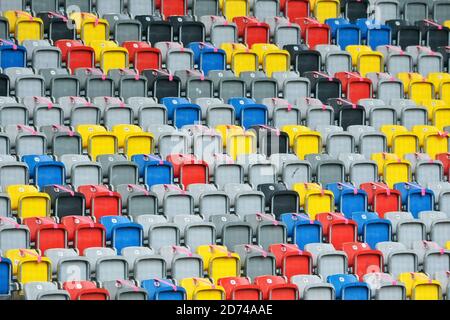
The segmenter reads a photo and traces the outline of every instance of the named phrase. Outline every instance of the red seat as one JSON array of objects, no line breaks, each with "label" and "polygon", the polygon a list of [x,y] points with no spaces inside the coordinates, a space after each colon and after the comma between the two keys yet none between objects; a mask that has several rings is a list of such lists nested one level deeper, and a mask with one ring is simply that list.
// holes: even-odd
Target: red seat
[{"label": "red seat", "polygon": [[75,216],[66,216],[61,219],[61,223],[65,226],[68,232],[68,241],[73,243],[73,247],[79,250],[80,254],[84,254],[84,249],[92,247],[106,247],[106,229],[102,224],[96,223],[89,217]]},{"label": "red seat", "polygon": [[151,48],[151,46],[149,43],[142,41],[126,41],[122,43],[122,47],[123,47],[128,50],[129,56],[129,61],[130,63],[134,63],[135,59],[135,52],[141,49],[144,49]]},{"label": "red seat", "polygon": [[148,69],[161,69],[162,59],[160,50],[157,48],[140,48],[136,50],[135,49],[133,58],[134,62],[134,67],[137,71],[141,72]]},{"label": "red seat", "polygon": [[56,47],[58,47],[61,51],[61,58],[62,62],[67,62],[67,58],[68,52],[69,50],[75,47],[83,47],[84,45],[81,41],[77,40],[59,40],[54,43]]},{"label": "red seat", "polygon": [[362,77],[356,72],[339,72],[334,75],[334,77],[340,80],[342,84],[342,91],[346,98],[352,102],[356,104],[361,99],[365,99],[372,98],[372,83],[370,79]]},{"label": "red seat", "polygon": [[27,225],[30,230],[30,237],[31,241],[36,243],[35,247],[43,252],[48,249],[55,248],[67,248],[68,240],[68,232],[65,226],[57,223],[53,218],[47,217],[42,218],[35,217],[31,218],[24,219],[24,223]]},{"label": "red seat", "polygon": [[286,277],[276,276],[260,276],[254,278],[254,283],[259,286],[263,294],[263,300],[298,300],[298,287],[294,284],[288,283]]},{"label": "red seat", "polygon": [[55,43],[57,47],[61,49],[62,53],[62,61],[66,62],[66,67],[71,70],[72,75],[76,69],[81,68],[95,68],[95,52],[93,48],[84,45],[78,41],[72,40],[68,41],[64,40],[60,40]]},{"label": "red seat", "polygon": [[443,163],[444,171],[444,175],[447,175],[445,176],[450,177],[450,153],[443,153],[441,154],[437,154],[436,156],[436,160],[438,160],[442,162]]},{"label": "red seat", "polygon": [[242,38],[244,43],[246,43],[249,48],[256,43],[268,43],[270,35],[270,26],[266,23],[258,21],[256,18],[250,17],[233,17],[233,22],[237,25],[238,29],[238,36]]},{"label": "red seat", "polygon": [[367,243],[355,242],[351,242],[347,243],[343,243],[342,250],[347,254],[348,258],[349,267],[352,268],[353,273],[357,275],[361,280],[365,274],[370,273],[378,272],[383,272],[383,257],[382,253],[378,250],[372,250]]},{"label": "red seat", "polygon": [[309,17],[310,13],[310,5],[309,0],[281,0],[280,3],[280,10],[281,10],[285,12],[285,16],[292,22],[293,22],[298,18]]},{"label": "red seat", "polygon": [[355,242],[357,239],[357,226],[356,222],[348,219],[341,213],[323,213],[316,215],[316,220],[322,223],[323,231],[323,235],[329,243],[333,244],[336,249],[341,250],[343,243],[350,242]]},{"label": "red seat", "polygon": [[75,281],[71,282],[65,282],[62,288],[68,292],[72,300],[109,300],[109,293],[106,289],[98,288],[94,282],[88,281]]},{"label": "red seat", "polygon": [[384,218],[384,214],[387,212],[398,211],[401,209],[401,194],[399,190],[390,189],[387,185],[383,183],[378,183],[370,182],[368,183],[361,184],[360,188],[366,192],[368,196],[368,205],[372,207],[372,211],[377,212],[380,218]]},{"label": "red seat", "polygon": [[316,20],[309,18],[296,18],[294,22],[300,25],[302,33],[302,38],[309,47],[313,49],[316,45],[323,44],[330,44],[330,27],[326,24],[321,24]]},{"label": "red seat", "polygon": [[121,215],[122,204],[121,203],[121,197],[119,193],[111,191],[106,187],[101,185],[86,185],[78,187],[78,192],[83,193],[86,199],[86,208],[90,210],[90,215],[95,217],[98,221],[104,216]]},{"label": "red seat", "polygon": [[199,160],[193,155],[176,154],[172,154],[167,156],[166,160],[172,163],[174,170],[174,177],[179,179],[179,183],[186,187],[192,184],[199,183],[204,184],[209,183],[208,165],[205,161]]},{"label": "red seat", "polygon": [[226,277],[218,280],[218,285],[224,287],[226,294],[226,300],[262,300],[262,293],[260,289],[257,285],[253,285],[248,278],[244,277]]},{"label": "red seat", "polygon": [[186,15],[186,1],[184,0],[160,0],[161,5],[161,11],[164,16],[164,17],[175,16],[182,16]]},{"label": "red seat", "polygon": [[274,244],[269,246],[269,251],[275,255],[276,261],[276,267],[280,269],[283,275],[289,279],[295,275],[308,274],[312,274],[312,255],[308,252],[300,250],[297,245],[293,244]]}]

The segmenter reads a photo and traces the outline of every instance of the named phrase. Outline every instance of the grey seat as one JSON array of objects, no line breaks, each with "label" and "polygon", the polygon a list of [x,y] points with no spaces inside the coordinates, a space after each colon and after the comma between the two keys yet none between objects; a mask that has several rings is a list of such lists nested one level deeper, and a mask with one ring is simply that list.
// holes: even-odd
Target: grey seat
[{"label": "grey seat", "polygon": [[174,246],[167,247],[161,248],[161,255],[166,258],[166,263],[171,266],[170,268],[171,272],[171,276],[173,279],[180,280],[186,278],[197,278],[202,277],[203,273],[203,261],[200,255],[191,253],[189,249],[184,247]]},{"label": "grey seat", "polygon": [[7,161],[0,163],[0,186],[4,192],[9,185],[27,184],[29,180],[28,168],[25,163]]},{"label": "grey seat", "polygon": [[29,282],[24,285],[24,290],[25,300],[70,300],[70,296],[67,291],[58,289],[57,284],[50,282]]},{"label": "grey seat", "polygon": [[171,188],[167,185],[154,185],[151,187],[151,191],[156,193],[158,197],[158,202],[160,207],[165,215],[170,219],[177,215],[190,215],[194,214],[194,200],[192,196],[188,193],[183,191],[176,188]]},{"label": "grey seat", "polygon": [[327,154],[310,154],[305,156],[305,160],[309,161],[311,163],[312,173],[315,177],[315,182],[321,183],[325,185],[329,183],[344,182],[345,178],[345,166],[343,162],[338,160],[333,160],[331,156]]},{"label": "grey seat", "polygon": [[209,221],[209,217],[215,215],[221,215],[228,214],[230,210],[230,201],[227,194],[222,191],[218,191],[214,185],[208,184],[190,184],[187,190],[191,193],[194,198],[195,206],[199,209],[199,213],[204,217],[206,221]]},{"label": "grey seat", "polygon": [[275,256],[271,253],[266,252],[262,247],[254,245],[239,245],[234,247],[234,251],[241,257],[241,265],[243,270],[243,274],[253,280],[255,277],[265,275],[275,275]]},{"label": "grey seat", "polygon": [[419,213],[419,218],[425,223],[429,237],[427,238],[434,242],[444,248],[450,236],[450,219],[447,213],[440,211],[423,211]]},{"label": "grey seat", "polygon": [[283,163],[281,179],[289,189],[292,189],[293,185],[297,183],[302,183],[302,182],[306,183],[311,181],[311,167],[310,163],[304,160],[289,160]]},{"label": "grey seat", "polygon": [[253,191],[249,185],[243,184],[236,184],[230,183],[225,185],[224,190],[229,196],[231,205],[234,209],[235,214],[242,216],[264,212],[265,207],[265,203],[264,194],[258,191]]},{"label": "grey seat", "polygon": [[374,13],[376,21],[380,21],[380,23],[384,23],[388,20],[394,20],[399,18],[400,16],[400,5],[398,0],[376,0],[374,8]]},{"label": "grey seat", "polygon": [[359,151],[359,153],[364,155],[368,159],[370,159],[373,153],[381,153],[387,151],[387,139],[385,135],[379,132],[376,132],[375,128],[368,126],[364,126],[356,125],[354,126],[349,126],[346,130],[354,136],[356,145]]},{"label": "grey seat", "polygon": [[346,255],[343,251],[337,251],[332,244],[320,243],[311,243],[305,245],[305,251],[310,252],[313,258],[313,266],[315,273],[319,275],[325,279],[330,275],[337,274],[344,274],[348,273],[348,259]]},{"label": "grey seat", "polygon": [[0,252],[6,252],[7,250],[14,249],[28,248],[30,245],[30,232],[27,226],[17,224],[17,222],[11,218],[2,217],[2,220],[0,220]]},{"label": "grey seat", "polygon": [[376,161],[365,160],[364,155],[358,154],[352,154],[342,153],[338,155],[338,159],[344,163],[346,171],[348,175],[348,180],[356,185],[354,186],[358,186],[363,183],[377,181],[378,179],[378,167]]},{"label": "grey seat", "polygon": [[302,300],[335,300],[335,290],[333,285],[324,282],[319,276],[315,275],[296,275],[290,278],[290,282],[297,285],[299,292],[300,297],[302,297]]},{"label": "grey seat", "polygon": [[378,300],[406,300],[406,288],[402,283],[398,283],[394,277],[387,273],[371,273],[364,275],[363,279],[369,286],[371,291],[371,295],[373,299]]},{"label": "grey seat", "polygon": [[402,3],[403,7],[402,8],[403,18],[412,24],[416,22],[416,21],[420,21],[428,18],[429,9],[427,0],[406,0]]},{"label": "grey seat", "polygon": [[126,41],[141,41],[142,30],[141,32],[142,27],[140,22],[135,20],[120,20],[115,22],[113,31],[114,39],[117,43],[121,44]]},{"label": "grey seat", "polygon": [[154,254],[153,250],[147,247],[127,247],[122,249],[122,256],[127,260],[129,267],[134,279],[138,281],[141,281],[156,277],[164,279],[166,276],[166,263],[164,259],[159,255]]},{"label": "grey seat", "polygon": [[116,186],[120,185],[129,184],[133,185],[138,183],[138,169],[137,165],[133,162],[126,160],[125,156],[121,155],[114,155],[101,155],[97,157],[97,161],[101,164],[102,168],[103,177],[106,178],[110,185]]},{"label": "grey seat", "polygon": [[240,184],[244,182],[244,169],[241,165],[233,163],[227,163],[227,160],[223,159],[216,158],[214,165],[213,163],[214,169],[214,182],[216,186],[217,186],[219,190],[224,190],[225,186],[230,183],[235,183]]},{"label": "grey seat", "polygon": [[193,0],[192,6],[193,14],[197,16],[197,17],[210,16],[217,16],[219,12],[219,1],[217,0]]},{"label": "grey seat", "polygon": [[382,252],[384,258],[385,270],[389,273],[396,277],[400,274],[406,272],[417,272],[419,269],[419,260],[417,255],[415,251],[408,249],[403,243],[397,242],[380,242],[376,244],[376,249]]},{"label": "grey seat", "polygon": [[123,184],[116,186],[115,190],[121,194],[122,202],[123,207],[128,216],[135,218],[141,215],[153,215],[157,214],[158,210],[158,202],[157,195],[147,190],[146,186],[142,186],[134,184]]},{"label": "grey seat", "polygon": [[89,156],[83,155],[75,155],[65,154],[60,157],[60,161],[64,163],[66,169],[66,173],[67,177],[71,180],[71,184],[76,188],[80,185],[98,185],[102,183],[102,171],[100,164],[95,162],[91,162]]},{"label": "grey seat", "polygon": [[268,214],[257,214],[255,215],[245,215],[244,220],[252,225],[253,233],[255,237],[257,244],[262,247],[266,250],[269,250],[270,245],[274,244],[285,243],[287,242],[287,233],[286,224],[277,222],[273,216]]},{"label": "grey seat", "polygon": [[275,27],[274,34],[274,44],[276,44],[279,48],[283,48],[285,45],[289,45],[300,44],[300,27],[296,24],[279,24]]},{"label": "grey seat", "polygon": [[216,47],[220,47],[222,43],[235,43],[237,40],[237,26],[233,23],[228,23],[226,24],[218,22],[217,23],[213,23],[210,30],[210,35],[211,43]]},{"label": "grey seat", "polygon": [[149,15],[153,14],[155,9],[153,0],[128,0],[127,12],[133,18],[138,15],[140,15],[144,13]]},{"label": "grey seat", "polygon": [[[79,256],[77,252],[73,249],[47,249],[45,252],[45,256],[51,260],[52,264],[53,272],[58,280],[63,283],[69,281],[89,281],[91,272],[90,262],[87,257]],[[75,273],[74,270],[78,270]]]},{"label": "grey seat", "polygon": [[105,0],[97,0],[96,5],[96,11],[101,18],[102,16],[106,14],[119,13],[123,12],[123,1],[121,0],[115,0],[111,1]]},{"label": "grey seat", "polygon": [[385,212],[385,218],[391,221],[393,234],[397,241],[403,243],[408,248],[412,248],[413,243],[416,241],[421,241],[426,239],[426,226],[422,221],[414,219],[410,212]]}]

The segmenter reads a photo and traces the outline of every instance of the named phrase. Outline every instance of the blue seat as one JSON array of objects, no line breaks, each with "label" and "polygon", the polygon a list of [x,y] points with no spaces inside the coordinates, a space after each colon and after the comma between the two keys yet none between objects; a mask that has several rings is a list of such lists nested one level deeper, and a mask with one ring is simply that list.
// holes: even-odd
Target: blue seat
[{"label": "blue seat", "polygon": [[358,19],[357,19],[355,24],[360,28],[361,32],[361,36],[362,40],[366,40],[367,39],[367,35],[369,28],[374,27],[372,26],[377,26],[381,25],[374,20],[375,19],[360,18]]},{"label": "blue seat", "polygon": [[389,26],[383,25],[374,25],[369,27],[367,34],[367,45],[368,45],[375,51],[378,46],[387,45],[391,45],[391,29]]},{"label": "blue seat", "polygon": [[168,113],[168,119],[172,121],[175,127],[180,128],[186,125],[199,124],[202,118],[200,106],[191,103],[185,98],[171,97],[161,98],[161,102],[166,106]]},{"label": "blue seat", "polygon": [[162,163],[159,161],[153,161],[145,166],[144,177],[144,183],[150,187],[157,184],[173,184],[173,166],[170,162],[164,161]]},{"label": "blue seat", "polygon": [[295,225],[293,233],[293,242],[302,250],[304,250],[304,245],[312,243],[322,243],[322,226],[319,221],[311,220],[308,218],[303,219],[301,218]]},{"label": "blue seat", "polygon": [[253,126],[263,125],[267,125],[268,115],[268,111],[267,106],[260,104],[256,104],[253,99],[240,97],[238,98],[230,98],[228,101],[229,104],[233,106],[235,110],[236,118],[245,129],[248,129]]},{"label": "blue seat", "polygon": [[4,298],[10,297],[11,293],[12,268],[12,265],[10,260],[6,258],[2,257],[0,259],[0,297],[6,297]]},{"label": "blue seat", "polygon": [[178,286],[172,285],[172,280],[162,279],[148,279],[150,280],[145,280],[141,282],[141,286],[148,292],[148,300],[185,300],[186,296],[186,292],[184,288]]},{"label": "blue seat", "polygon": [[434,193],[431,189],[425,188],[421,186],[416,183],[396,183],[393,188],[401,192],[402,202],[405,211],[411,212],[414,217],[417,218],[420,211],[430,211],[434,210]]},{"label": "blue seat", "polygon": [[137,164],[138,168],[139,177],[143,179],[145,171],[145,166],[150,163],[154,161],[159,161],[159,162],[163,161],[159,156],[151,154],[138,154],[140,155],[136,155],[132,156],[131,160],[135,163]]},{"label": "blue seat", "polygon": [[224,50],[214,47],[211,43],[197,42],[191,42],[188,46],[194,53],[194,63],[198,65],[200,70],[202,70],[206,76],[210,70],[224,70],[226,67],[226,54]]},{"label": "blue seat", "polygon": [[354,212],[351,217],[358,225],[358,234],[360,237],[360,241],[369,244],[370,248],[375,248],[377,243],[387,241],[391,241],[392,227],[390,221],[386,219],[382,219],[374,212]]},{"label": "blue seat", "polygon": [[343,213],[347,218],[351,218],[352,212],[357,212],[366,211],[368,204],[367,205],[368,198],[367,193],[363,190],[355,188],[352,184],[348,183],[333,183],[327,185],[325,188],[333,192],[335,199],[335,203],[338,209],[338,211]]},{"label": "blue seat", "polygon": [[339,45],[342,50],[346,50],[346,47],[350,45],[360,45],[361,43],[361,31],[358,26],[350,24],[346,25],[341,25],[337,28],[336,33],[336,44]]},{"label": "blue seat", "polygon": [[106,230],[106,240],[111,242],[113,247],[116,248],[119,254],[124,247],[138,246],[143,246],[143,228],[140,224],[131,222],[127,217],[121,216],[104,216],[100,219],[100,223],[104,225]]},{"label": "blue seat", "polygon": [[359,282],[356,276],[351,274],[335,274],[327,277],[327,282],[333,285],[335,289],[336,293],[336,299],[341,300],[370,300],[370,289],[367,283]]},{"label": "blue seat", "polygon": [[14,67],[26,67],[26,63],[27,57],[26,52],[26,48],[22,46],[14,45],[10,44],[0,43],[0,68],[4,69]]},{"label": "blue seat", "polygon": [[296,223],[300,220],[310,220],[308,216],[309,215],[304,214],[290,213],[284,213],[279,216],[279,220],[285,223],[288,237],[293,237],[294,235],[294,231]]},{"label": "blue seat", "polygon": [[346,25],[350,25],[350,21],[344,18],[328,18],[330,19],[326,19],[325,22],[330,28],[331,37],[332,39],[336,39],[337,31],[340,26]]},{"label": "blue seat", "polygon": [[62,162],[54,161],[52,157],[47,155],[28,155],[21,158],[27,165],[29,169],[30,177],[39,188],[42,188],[49,185],[65,185],[65,167]]}]

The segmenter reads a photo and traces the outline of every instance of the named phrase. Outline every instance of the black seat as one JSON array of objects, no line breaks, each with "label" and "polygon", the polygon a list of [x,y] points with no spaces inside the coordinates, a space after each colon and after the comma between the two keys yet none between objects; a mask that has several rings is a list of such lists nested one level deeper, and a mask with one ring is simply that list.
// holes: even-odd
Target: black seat
[{"label": "black seat", "polygon": [[305,72],[304,76],[310,80],[311,86],[311,90],[314,95],[314,97],[325,103],[328,99],[333,98],[340,98],[342,94],[342,85],[339,79],[334,78],[329,75],[314,71],[312,72]]},{"label": "black seat", "polygon": [[53,215],[59,218],[72,215],[82,216],[85,215],[85,198],[84,194],[77,192],[73,191],[70,186],[45,186],[43,192],[47,193],[50,197],[53,210]]}]

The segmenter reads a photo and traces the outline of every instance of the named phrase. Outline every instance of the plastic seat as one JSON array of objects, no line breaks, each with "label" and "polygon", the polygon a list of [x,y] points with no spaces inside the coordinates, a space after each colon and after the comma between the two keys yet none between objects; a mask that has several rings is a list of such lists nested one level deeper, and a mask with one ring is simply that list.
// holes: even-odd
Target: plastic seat
[{"label": "plastic seat", "polygon": [[83,193],[86,199],[86,208],[90,210],[90,215],[95,217],[99,219],[104,216],[117,215],[117,216],[121,215],[121,211],[122,207],[120,194],[116,192],[113,192],[103,186],[87,185],[78,187],[78,192]]},{"label": "plastic seat", "polygon": [[50,282],[52,272],[51,263],[50,259],[44,257],[39,253],[35,250],[21,249],[13,249],[6,251],[5,256],[12,262],[13,270],[13,275],[17,275],[17,281],[24,285],[31,282]]},{"label": "plastic seat", "polygon": [[262,300],[262,293],[259,286],[251,284],[250,280],[245,277],[227,277],[219,279],[218,284],[224,288],[226,292],[226,296],[227,300]]},{"label": "plastic seat", "polygon": [[327,213],[321,213],[316,216],[316,220],[322,223],[323,231],[323,235],[335,248],[340,249],[344,248],[346,242],[354,242],[357,238],[357,225],[354,221],[346,219],[342,214],[329,212]]},{"label": "plastic seat", "polygon": [[364,275],[378,270],[382,270],[384,264],[383,261],[383,256],[382,252],[370,248],[367,243],[353,242],[355,243],[347,243],[343,244],[343,251],[345,251],[349,259],[349,266],[355,275],[356,274],[359,278],[363,278]]},{"label": "plastic seat", "polygon": [[370,291],[369,287],[366,283],[358,281],[355,275],[336,274],[328,277],[327,282],[332,284],[335,288],[336,292],[336,298],[342,300],[370,300]]},{"label": "plastic seat", "polygon": [[442,300],[442,290],[439,282],[435,280],[431,280],[428,276],[423,273],[403,273],[399,275],[399,280],[405,284],[407,297],[409,297],[413,300]]}]

